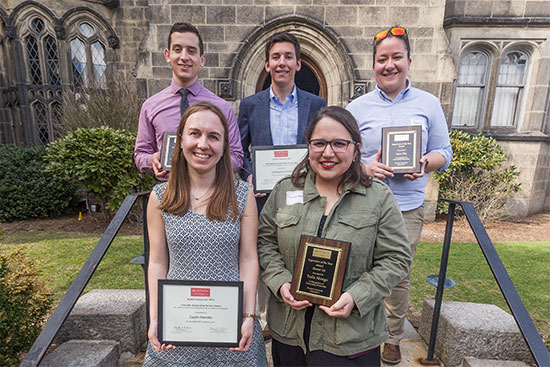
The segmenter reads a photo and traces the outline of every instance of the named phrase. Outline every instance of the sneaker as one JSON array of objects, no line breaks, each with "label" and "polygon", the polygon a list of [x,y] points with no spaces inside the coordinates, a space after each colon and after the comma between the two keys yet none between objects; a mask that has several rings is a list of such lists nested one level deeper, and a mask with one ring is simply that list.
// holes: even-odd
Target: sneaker
[{"label": "sneaker", "polygon": [[382,352],[381,358],[383,362],[391,364],[396,364],[400,363],[401,359],[400,347],[397,345],[390,344],[386,343],[384,343],[383,354]]}]

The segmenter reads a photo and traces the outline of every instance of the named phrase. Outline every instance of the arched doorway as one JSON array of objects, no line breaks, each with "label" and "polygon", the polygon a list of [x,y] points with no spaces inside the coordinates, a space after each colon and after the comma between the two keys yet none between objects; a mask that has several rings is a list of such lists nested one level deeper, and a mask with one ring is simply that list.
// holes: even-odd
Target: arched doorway
[{"label": "arched doorway", "polygon": [[[296,73],[295,82],[298,88],[319,96],[327,101],[327,87],[326,80],[319,66],[309,57],[305,55],[301,55],[301,69]],[[271,76],[264,68],[263,72],[260,74],[256,88],[256,92],[258,92],[268,88],[271,83]]]},{"label": "arched doorway", "polygon": [[261,27],[257,28],[246,38],[247,40],[232,63],[231,80],[234,96],[238,100],[255,93],[269,85],[268,74],[265,70],[265,45],[269,37],[274,33],[282,31],[288,31],[294,34],[300,43],[302,64],[305,82],[300,81],[301,76],[297,74],[296,82],[299,87],[308,90],[308,82],[314,89],[317,82],[319,86],[319,95],[326,100],[327,105],[338,105],[342,106],[348,103],[353,93],[353,87],[355,65],[344,45],[330,28],[312,19],[295,15],[278,18]]}]

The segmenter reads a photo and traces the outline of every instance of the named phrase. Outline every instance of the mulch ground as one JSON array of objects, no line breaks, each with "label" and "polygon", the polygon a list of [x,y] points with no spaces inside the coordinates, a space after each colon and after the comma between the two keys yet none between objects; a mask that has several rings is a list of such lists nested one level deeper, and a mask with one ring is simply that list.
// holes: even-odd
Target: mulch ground
[{"label": "mulch ground", "polygon": [[[512,217],[497,221],[490,221],[483,224],[492,242],[515,241],[550,241],[550,211],[526,217]],[[7,223],[0,223],[0,227],[6,233],[26,231],[59,231],[98,234],[103,234],[109,223],[102,214],[83,214],[82,219],[78,221],[78,215],[67,216],[54,219],[38,219]],[[446,224],[446,220],[438,220],[434,222],[428,222],[424,224],[421,241],[428,242],[443,242]],[[466,219],[457,218],[453,224],[452,242],[477,242]],[[143,223],[126,221],[119,233],[126,235],[143,235]]]}]

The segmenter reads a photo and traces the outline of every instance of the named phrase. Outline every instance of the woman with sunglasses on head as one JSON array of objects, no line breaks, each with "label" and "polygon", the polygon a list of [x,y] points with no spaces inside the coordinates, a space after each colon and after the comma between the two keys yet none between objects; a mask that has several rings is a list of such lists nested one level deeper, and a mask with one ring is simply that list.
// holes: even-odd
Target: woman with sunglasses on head
[{"label": "woman with sunglasses on head", "polygon": [[[412,259],[401,214],[394,198],[387,186],[378,180],[370,178],[362,171],[360,159],[361,138],[355,118],[342,107],[333,106],[318,111],[304,133],[308,146],[307,155],[289,177],[277,182],[260,215],[258,242],[261,276],[271,293],[267,316],[272,336],[272,353],[275,366],[380,366],[380,346],[387,336],[382,299],[388,296],[392,287],[407,274]],[[344,275],[341,296],[331,307],[314,305],[309,302],[295,299],[290,292],[294,268],[301,235],[308,235],[352,243]]]},{"label": "woman with sunglasses on head", "polygon": [[[234,178],[231,166],[227,123],[223,114],[216,106],[206,102],[200,102],[189,107],[184,114],[179,125],[172,161],[172,170],[167,182],[155,185],[149,199],[147,213],[150,247],[148,274],[150,301],[150,325],[148,333],[149,340],[144,365],[148,367],[161,366],[268,366],[260,323],[254,318],[256,289],[259,268],[257,254],[257,212],[255,200],[250,184]],[[243,318],[239,346],[235,348],[200,346],[177,346],[160,343],[158,332],[158,279],[196,280],[203,281],[243,281]]]},{"label": "woman with sunglasses on head", "polygon": [[[357,121],[364,144],[361,150],[361,158],[368,176],[380,179],[387,183],[396,198],[405,220],[412,254],[414,255],[421,232],[424,218],[424,192],[429,172],[446,169],[450,163],[453,154],[450,143],[447,124],[439,100],[429,93],[413,87],[407,77],[411,62],[409,41],[406,29],[402,27],[393,27],[377,33],[373,41],[373,68],[376,81],[376,89],[354,100],[345,108],[353,114]],[[409,126],[418,125],[422,128],[421,172],[411,174],[397,174],[389,167],[380,162],[381,152],[382,128],[387,127]],[[408,306],[410,282],[409,274],[392,291],[392,295],[385,300],[389,337],[384,346],[382,357],[383,362],[398,364],[401,359],[399,342],[404,332],[404,321]]]}]

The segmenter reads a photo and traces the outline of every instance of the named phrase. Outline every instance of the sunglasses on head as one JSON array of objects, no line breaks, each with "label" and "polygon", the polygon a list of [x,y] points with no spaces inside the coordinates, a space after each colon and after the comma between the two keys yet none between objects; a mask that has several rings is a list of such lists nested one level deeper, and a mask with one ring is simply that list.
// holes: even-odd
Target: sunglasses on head
[{"label": "sunglasses on head", "polygon": [[390,33],[394,36],[399,37],[404,37],[407,33],[406,29],[402,27],[392,27],[392,28],[384,30],[381,31],[376,34],[375,39],[376,42],[380,41],[384,39],[388,36],[388,33]]}]

